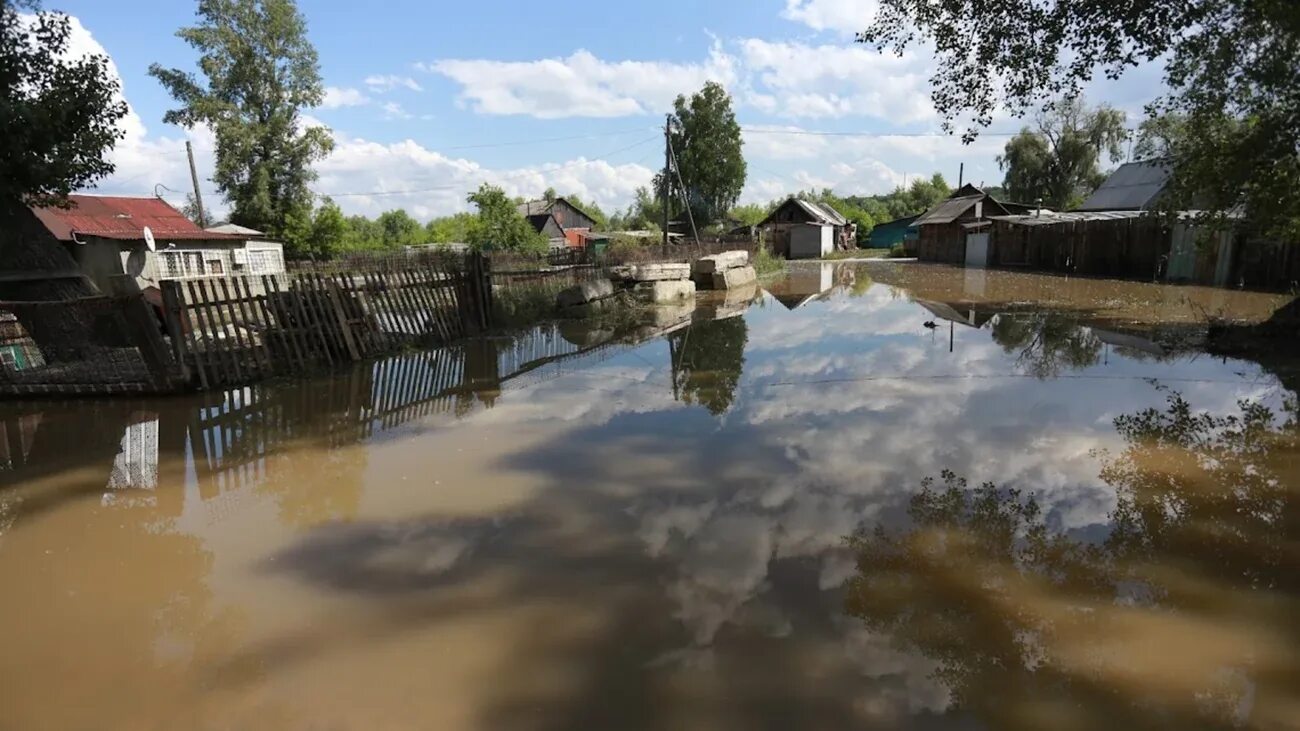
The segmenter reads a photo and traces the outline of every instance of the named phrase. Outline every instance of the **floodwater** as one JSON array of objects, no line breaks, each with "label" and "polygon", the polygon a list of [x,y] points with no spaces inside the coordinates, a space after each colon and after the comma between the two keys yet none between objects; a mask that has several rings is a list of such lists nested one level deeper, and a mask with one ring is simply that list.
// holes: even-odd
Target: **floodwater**
[{"label": "floodwater", "polygon": [[1291,415],[1297,374],[1285,360],[1263,364],[1200,353],[1194,331],[1206,315],[1258,322],[1284,300],[1270,295],[886,263],[800,266],[765,290],[712,298],[630,333],[572,324],[384,361],[328,378],[180,400],[5,404],[0,417],[0,729],[894,729],[1295,728],[1300,720],[1300,445]]}]

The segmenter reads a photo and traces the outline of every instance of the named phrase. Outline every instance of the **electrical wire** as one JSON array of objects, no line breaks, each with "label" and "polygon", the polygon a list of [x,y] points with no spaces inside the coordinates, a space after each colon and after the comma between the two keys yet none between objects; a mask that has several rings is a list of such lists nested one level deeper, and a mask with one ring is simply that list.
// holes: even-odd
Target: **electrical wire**
[{"label": "electrical wire", "polygon": [[[610,158],[657,140],[657,136],[644,139],[638,142],[591,159],[572,163],[563,166],[533,170],[513,174],[492,176],[492,180],[509,180],[533,176],[542,173],[547,174],[563,170],[586,166],[592,163],[606,161]],[[451,190],[465,190],[465,185],[445,185],[426,188],[397,191],[383,191],[361,192],[326,193],[314,191],[317,195],[333,198],[354,197],[379,197],[399,195],[404,195]]]}]

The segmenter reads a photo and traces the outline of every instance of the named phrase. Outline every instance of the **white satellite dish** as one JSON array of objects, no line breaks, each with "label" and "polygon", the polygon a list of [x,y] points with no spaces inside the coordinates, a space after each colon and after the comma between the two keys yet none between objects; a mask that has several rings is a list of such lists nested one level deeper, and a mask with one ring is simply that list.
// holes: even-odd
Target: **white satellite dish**
[{"label": "white satellite dish", "polygon": [[143,229],[143,237],[146,245],[149,251],[152,252],[156,251],[156,242],[153,233],[149,227],[145,226]]}]

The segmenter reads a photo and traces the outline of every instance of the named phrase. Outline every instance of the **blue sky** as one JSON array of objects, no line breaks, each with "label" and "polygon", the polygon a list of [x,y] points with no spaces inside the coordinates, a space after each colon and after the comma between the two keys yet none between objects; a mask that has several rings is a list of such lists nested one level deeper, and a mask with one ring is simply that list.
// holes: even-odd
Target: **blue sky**
[{"label": "blue sky", "polygon": [[[468,208],[464,196],[486,179],[516,195],[535,196],[547,187],[597,200],[607,210],[626,205],[638,185],[647,185],[663,153],[656,131],[676,94],[696,90],[707,80],[719,80],[731,90],[745,134],[750,173],[744,200],[767,200],[807,187],[832,187],[842,194],[885,192],[907,179],[940,171],[955,182],[958,165],[965,161],[968,181],[994,184],[1002,178],[994,159],[1006,138],[988,135],[969,147],[941,134],[926,82],[934,61],[923,48],[900,59],[853,44],[852,33],[868,24],[877,0],[737,0],[600,3],[589,0],[542,5],[494,0],[452,4],[396,0],[367,3],[335,0],[300,0],[328,92],[326,105],[308,112],[310,118],[333,129],[337,150],[318,166],[317,192],[334,195],[346,211],[372,215],[401,206],[423,219]],[[187,137],[194,142],[202,171],[211,169],[212,136],[206,129],[182,130],[161,123],[171,100],[146,72],[150,62],[191,69],[196,55],[173,34],[194,20],[194,2],[129,0],[47,0],[47,6],[77,18],[76,51],[105,51],[112,59],[133,114],[125,123],[127,138],[115,153],[119,172],[98,187],[104,193],[151,195],[157,183],[181,191],[188,183],[183,150]],[[1159,88],[1159,70],[1145,67],[1116,82],[1094,82],[1088,99],[1111,102],[1135,116]],[[1002,118],[994,127],[1014,131],[1021,122]],[[827,137],[808,132],[864,133],[859,137]],[[219,202],[209,183],[204,184],[209,206]]]}]

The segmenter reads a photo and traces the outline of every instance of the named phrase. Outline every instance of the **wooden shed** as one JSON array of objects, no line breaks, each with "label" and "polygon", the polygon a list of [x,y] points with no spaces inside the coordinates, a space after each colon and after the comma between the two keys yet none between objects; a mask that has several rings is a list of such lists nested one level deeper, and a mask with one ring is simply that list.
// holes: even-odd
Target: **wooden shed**
[{"label": "wooden shed", "polygon": [[968,235],[983,235],[991,225],[990,216],[1005,216],[1009,213],[1004,206],[981,189],[969,184],[957,190],[947,199],[932,208],[910,225],[918,230],[917,255],[921,260],[954,264],[966,264]]},{"label": "wooden shed", "polygon": [[776,255],[790,257],[792,231],[805,230],[810,226],[822,226],[831,228],[833,247],[837,249],[854,248],[856,240],[856,227],[830,205],[790,197],[757,226],[764,236],[765,242]]}]

